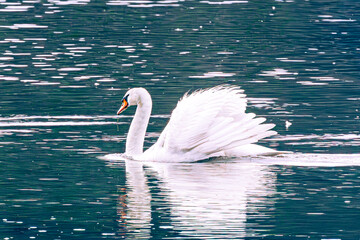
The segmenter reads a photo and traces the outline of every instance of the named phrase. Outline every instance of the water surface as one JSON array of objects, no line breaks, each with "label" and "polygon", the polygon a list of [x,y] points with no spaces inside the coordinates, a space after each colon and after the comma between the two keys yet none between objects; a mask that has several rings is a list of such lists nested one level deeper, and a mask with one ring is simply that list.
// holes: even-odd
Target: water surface
[{"label": "water surface", "polygon": [[[294,1],[290,0],[260,1],[135,1],[47,0],[10,1],[2,0],[0,7],[0,239],[7,239],[237,239],[359,239],[359,157],[360,136],[359,127],[360,92],[359,55],[360,48],[359,15],[360,2],[353,0]],[[226,83],[242,86],[249,99],[249,111],[265,117],[277,125],[275,130],[280,134],[260,142],[264,146],[297,153],[291,157],[271,159],[221,159],[193,164],[143,164],[105,160],[101,157],[124,152],[126,134],[134,110],[128,110],[122,117],[115,116],[123,94],[131,87],[146,87],[153,97],[154,107],[145,143],[146,148],[156,141],[178,99],[187,91]]]}]

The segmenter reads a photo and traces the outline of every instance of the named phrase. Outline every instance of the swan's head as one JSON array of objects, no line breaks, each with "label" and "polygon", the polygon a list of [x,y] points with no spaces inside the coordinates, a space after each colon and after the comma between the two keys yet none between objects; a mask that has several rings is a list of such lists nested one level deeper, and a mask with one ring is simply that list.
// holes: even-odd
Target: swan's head
[{"label": "swan's head", "polygon": [[[129,106],[140,105],[145,101],[149,101],[151,104],[151,99],[150,95],[146,89],[142,88],[134,88],[129,90],[125,93],[125,94],[122,100],[122,104],[120,108],[117,113],[118,115],[120,114],[128,108]],[[150,100],[147,99],[149,98]]]}]

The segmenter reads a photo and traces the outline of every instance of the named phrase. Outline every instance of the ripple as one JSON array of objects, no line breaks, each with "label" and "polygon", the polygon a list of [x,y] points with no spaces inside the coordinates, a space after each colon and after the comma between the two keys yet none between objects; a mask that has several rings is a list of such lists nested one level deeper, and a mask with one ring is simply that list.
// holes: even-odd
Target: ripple
[{"label": "ripple", "polygon": [[120,6],[137,7],[141,8],[160,7],[176,7],[180,6],[179,2],[185,1],[183,0],[167,0],[159,1],[141,0],[111,0],[105,4],[109,5]]},{"label": "ripple", "polygon": [[[331,167],[354,166],[360,166],[360,154],[326,154],[292,153],[287,154],[283,154],[273,157],[269,156],[253,157],[249,157],[237,158],[243,163],[250,162],[254,164],[269,165],[274,165],[297,166]],[[107,154],[98,158],[107,161],[111,163],[112,161],[121,163],[121,162],[129,159],[123,154],[116,153],[114,154]]]},{"label": "ripple", "polygon": [[230,55],[235,54],[233,52],[221,51],[216,53],[219,55]]},{"label": "ripple", "polygon": [[68,72],[71,71],[81,71],[85,70],[85,68],[71,67],[66,67],[58,69],[58,71]]},{"label": "ripple", "polygon": [[88,80],[94,78],[101,78],[105,76],[97,75],[90,75],[88,76],[84,76],[74,77],[74,80],[79,81],[84,80]]},{"label": "ripple", "polygon": [[323,83],[308,81],[298,81],[295,83],[298,83],[305,86],[317,86],[324,85],[328,85],[328,83]]},{"label": "ripple", "polygon": [[0,80],[9,81],[16,81],[20,79],[18,77],[8,76],[0,75]]},{"label": "ripple", "polygon": [[70,85],[66,86],[59,86],[59,88],[86,88],[89,86],[81,85]]},{"label": "ripple", "polygon": [[60,116],[34,116],[16,115],[18,116],[8,117],[0,117],[0,121],[4,121],[19,120],[39,119],[91,119],[100,118],[98,117],[104,118],[108,117],[109,118],[113,116],[90,116],[78,115]]},{"label": "ripple", "polygon": [[[123,117],[125,116],[110,116],[112,115],[106,116],[80,116],[75,115],[71,116],[24,116],[4,117],[0,117],[0,127],[37,127],[60,126],[83,126],[100,125],[104,125],[119,124],[118,122],[112,121],[105,121],[105,119],[114,119]],[[81,121],[74,121],[79,120]]]},{"label": "ripple", "polygon": [[98,82],[115,82],[116,80],[117,79],[109,78],[104,78],[96,80]]},{"label": "ripple", "polygon": [[20,29],[30,29],[43,28],[47,28],[49,27],[44,25],[30,24],[15,24],[10,26],[2,25],[1,24],[0,28],[6,28],[15,30]]},{"label": "ripple", "polygon": [[15,38],[5,38],[4,40],[5,42],[18,43],[23,43],[26,41]]},{"label": "ripple", "polygon": [[82,231],[86,231],[86,229],[80,228],[74,228],[73,231],[78,231],[76,232]]},{"label": "ripple", "polygon": [[47,86],[55,85],[59,85],[62,83],[58,82],[52,82],[44,81],[40,81],[38,82],[33,82],[29,83],[32,85]]},{"label": "ripple", "polygon": [[101,125],[106,125],[117,124],[117,122],[101,122],[97,121],[89,122],[81,122],[83,121],[78,122],[66,121],[64,122],[14,122],[10,123],[6,122],[0,122],[0,127],[40,127],[59,126],[82,126]]},{"label": "ripple", "polygon": [[31,6],[21,5],[19,6],[8,6],[3,9],[0,9],[0,12],[25,12],[29,10],[29,8],[34,8],[34,6]]},{"label": "ripple", "polygon": [[9,61],[15,59],[12,57],[0,57],[0,61]]},{"label": "ripple", "polygon": [[[16,134],[26,134],[31,135],[31,133],[33,133],[38,132],[33,129],[29,130],[31,129],[1,129],[0,132],[0,136],[10,136]],[[1,144],[5,144],[3,141]]]},{"label": "ripple", "polygon": [[338,81],[341,80],[336,78],[330,77],[310,77],[310,79],[312,79],[322,81]]},{"label": "ripple", "polygon": [[331,18],[334,16],[330,15],[318,15],[319,18]]},{"label": "ripple", "polygon": [[300,62],[298,63],[302,62],[300,63],[305,62],[306,62],[306,60],[302,60],[298,59],[299,60],[294,59],[282,58],[275,58],[278,60],[282,62],[289,62],[293,63]]},{"label": "ripple", "polygon": [[325,167],[332,167],[355,166],[360,166],[360,154],[309,154],[297,153],[295,154],[286,154],[280,155],[276,157],[267,157],[259,158],[252,160],[255,162],[264,164],[269,165],[279,165],[298,166],[302,166]]},{"label": "ripple", "polygon": [[15,53],[8,51],[4,53],[3,54],[3,55],[14,56],[29,56],[32,54],[30,53],[24,53],[26,52],[22,53]]},{"label": "ripple", "polygon": [[322,19],[323,22],[356,22],[356,20],[352,19]]},{"label": "ripple", "polygon": [[289,72],[288,70],[279,68],[276,68],[270,71],[261,71],[263,72],[257,75],[262,76],[272,76],[278,78],[283,75],[298,75],[298,73],[296,72]]},{"label": "ripple", "polygon": [[298,146],[307,145],[324,148],[344,146],[350,146],[355,147],[360,146],[360,135],[351,133],[352,134],[334,134],[314,135],[316,134],[308,135],[291,135],[279,136],[265,141],[270,141],[283,142],[287,145]]},{"label": "ripple", "polygon": [[224,5],[235,4],[244,3],[248,3],[248,1],[239,1],[233,0],[235,1],[215,1],[217,2],[209,1],[199,1],[202,3],[206,3],[212,5]]},{"label": "ripple", "polygon": [[254,107],[261,108],[268,108],[273,106],[276,105],[277,98],[247,98],[247,101],[248,99],[250,105]]},{"label": "ripple", "polygon": [[360,135],[356,134],[330,134],[318,135],[312,134],[314,135],[288,135],[275,138],[272,138],[272,140],[281,141],[290,141],[297,140],[297,141],[301,140],[316,139],[322,140],[331,139],[340,139],[347,140],[351,139],[352,140],[356,139],[360,140]]},{"label": "ripple", "polygon": [[230,77],[236,75],[235,73],[231,73],[217,72],[209,72],[207,73],[202,74],[204,75],[199,75],[189,76],[189,78],[206,78],[223,77]]},{"label": "ripple", "polygon": [[89,1],[91,0],[64,0],[66,1],[58,0],[49,0],[47,1],[56,5],[63,5],[61,6],[66,5],[85,5],[91,2]]},{"label": "ripple", "polygon": [[48,39],[46,38],[25,38],[22,40],[27,41],[45,41]]}]

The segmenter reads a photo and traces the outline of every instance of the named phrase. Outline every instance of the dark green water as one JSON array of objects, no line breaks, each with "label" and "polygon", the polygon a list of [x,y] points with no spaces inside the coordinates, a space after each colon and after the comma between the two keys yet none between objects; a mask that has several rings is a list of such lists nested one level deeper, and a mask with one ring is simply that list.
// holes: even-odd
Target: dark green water
[{"label": "dark green water", "polygon": [[[356,0],[194,1],[146,1],[34,0],[14,1],[2,0],[0,7],[0,239],[288,239],[360,239],[360,172],[360,128],[360,57],[360,2]],[[276,124],[279,135],[262,141],[262,145],[282,150],[298,152],[297,156],[281,159],[235,159],[186,164],[139,165],[135,163],[102,160],[103,156],[124,151],[127,130],[134,110],[129,110],[121,117],[115,116],[122,97],[128,88],[142,86],[149,90],[154,101],[153,112],[145,142],[146,148],[156,141],[177,101],[187,91],[225,83],[240,85],[249,98],[249,112],[254,112]],[[285,121],[293,123],[286,129]]]}]

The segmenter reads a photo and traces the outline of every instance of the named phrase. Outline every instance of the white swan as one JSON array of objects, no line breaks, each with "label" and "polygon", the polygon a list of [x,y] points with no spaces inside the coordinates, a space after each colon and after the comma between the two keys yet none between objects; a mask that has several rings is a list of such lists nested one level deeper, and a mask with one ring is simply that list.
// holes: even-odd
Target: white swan
[{"label": "white swan", "polygon": [[185,94],[171,114],[171,118],[156,143],[144,152],[143,151],[144,139],[152,108],[152,102],[151,97],[147,90],[143,88],[134,88],[127,91],[122,100],[122,104],[117,114],[121,113],[130,106],[137,105],[137,109],[132,122],[127,136],[125,156],[135,160],[151,161],[184,162],[201,160],[213,157],[236,157],[254,155],[274,155],[281,152],[255,144],[260,139],[276,134],[276,132],[270,130],[276,125],[272,124],[261,124],[267,119],[263,118],[255,118],[256,115],[252,113],[245,113],[247,102],[246,97],[243,90],[236,86],[223,85],[203,90],[199,90],[191,94]]}]

